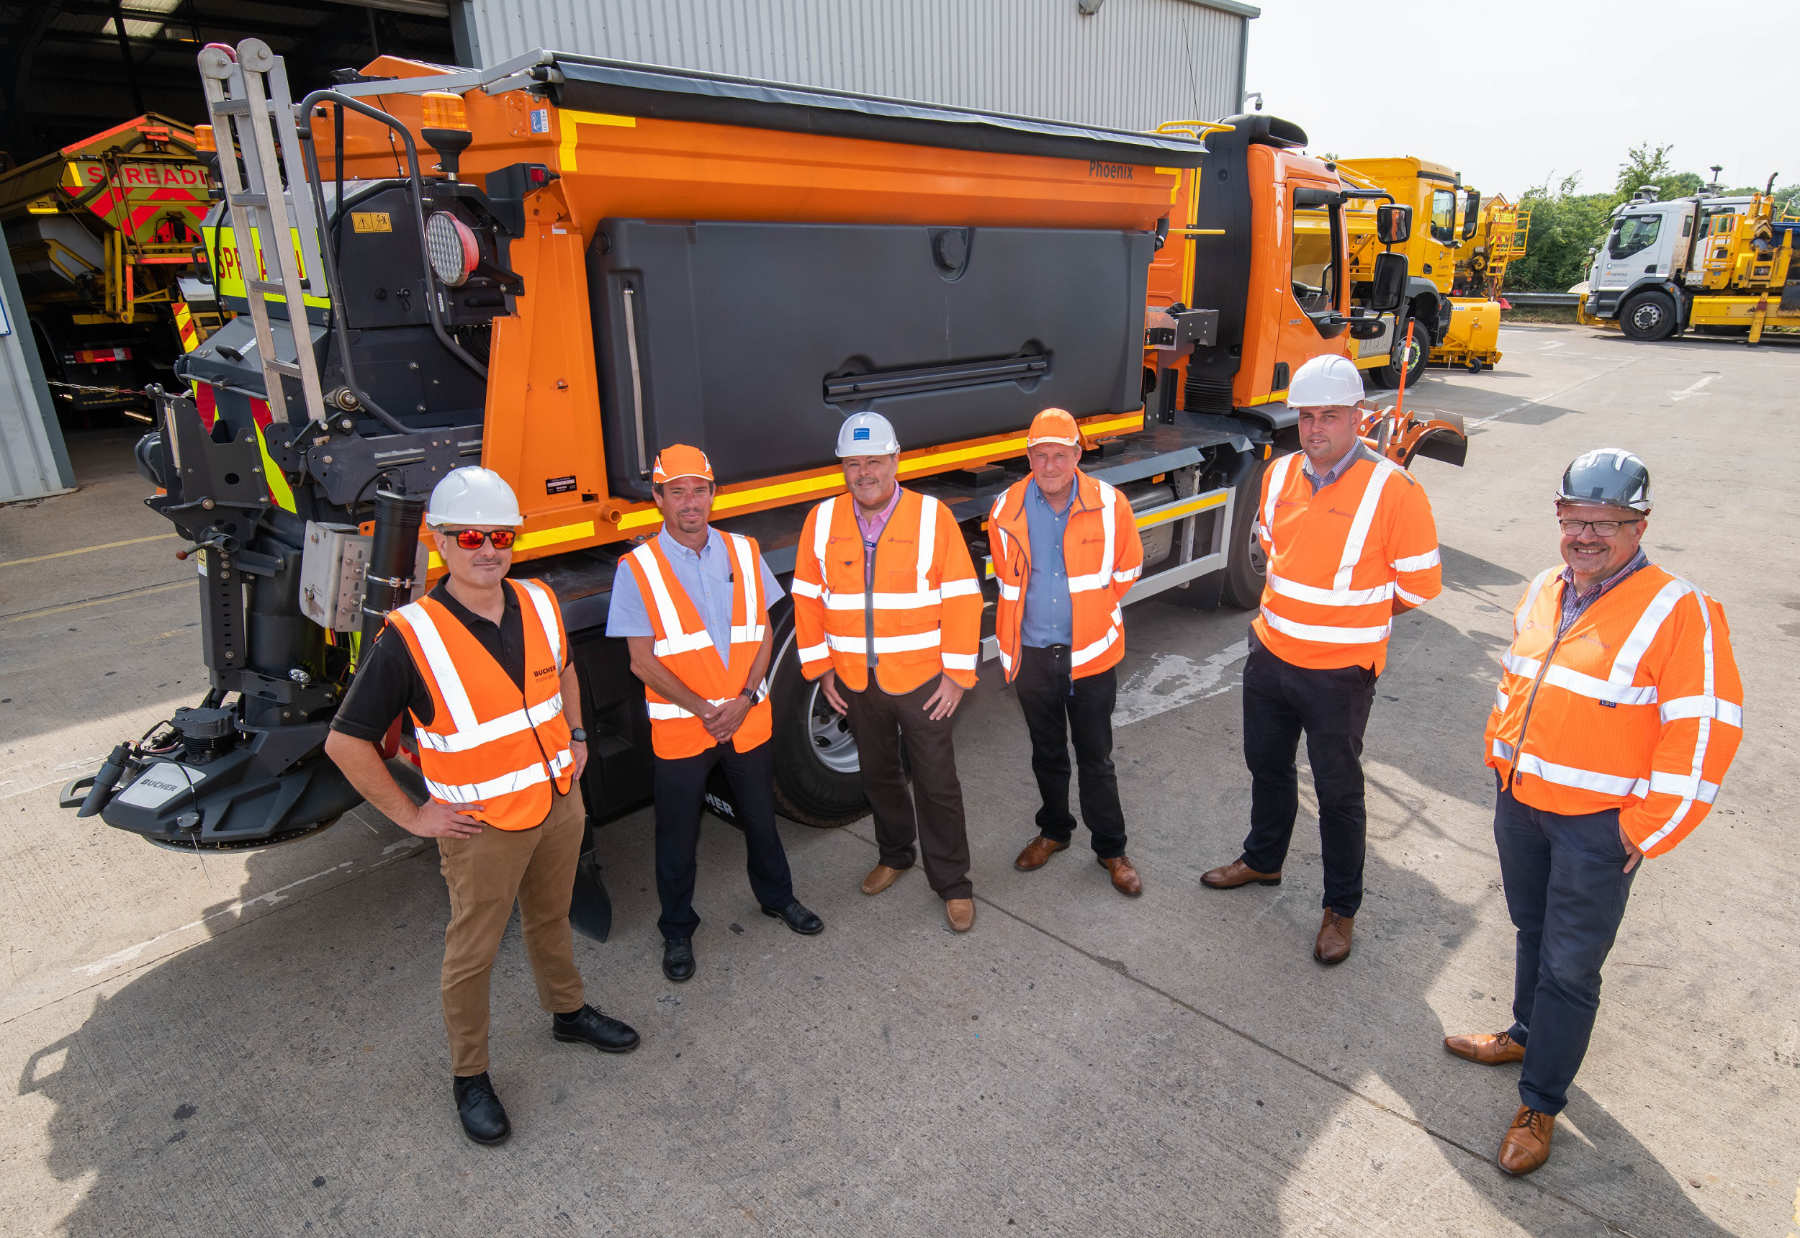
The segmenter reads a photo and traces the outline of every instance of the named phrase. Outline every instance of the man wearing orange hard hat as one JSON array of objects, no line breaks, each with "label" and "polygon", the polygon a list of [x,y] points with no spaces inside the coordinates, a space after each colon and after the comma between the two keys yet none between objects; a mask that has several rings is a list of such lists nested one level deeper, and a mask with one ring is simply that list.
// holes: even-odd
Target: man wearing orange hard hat
[{"label": "man wearing orange hard hat", "polygon": [[664,448],[655,459],[651,483],[664,528],[620,559],[611,594],[607,633],[628,640],[631,670],[644,683],[654,751],[655,866],[664,941],[663,974],[682,983],[695,973],[692,935],[701,922],[692,905],[699,829],[708,778],[715,766],[723,766],[743,828],[750,885],[763,912],[804,936],[820,933],[823,921],[795,899],[788,861],[775,823],[769,691],[766,676],[773,649],[768,607],[784,595],[753,538],[710,528],[715,479],[709,459],[696,447],[677,444]]},{"label": "man wearing orange hard hat", "polygon": [[1012,485],[993,506],[989,521],[991,558],[999,587],[995,630],[1005,677],[1014,684],[1031,739],[1033,770],[1042,800],[1035,819],[1039,831],[1014,861],[1019,871],[1035,871],[1072,841],[1074,822],[1069,805],[1070,764],[1068,745],[1073,740],[1081,811],[1099,863],[1120,893],[1134,897],[1142,893],[1141,879],[1126,855],[1125,825],[1111,755],[1117,667],[1125,649],[1121,604],[1142,570],[1143,548],[1129,502],[1119,490],[1079,469],[1083,446],[1078,424],[1068,411],[1049,407],[1035,416],[1026,439],[1031,476]]}]

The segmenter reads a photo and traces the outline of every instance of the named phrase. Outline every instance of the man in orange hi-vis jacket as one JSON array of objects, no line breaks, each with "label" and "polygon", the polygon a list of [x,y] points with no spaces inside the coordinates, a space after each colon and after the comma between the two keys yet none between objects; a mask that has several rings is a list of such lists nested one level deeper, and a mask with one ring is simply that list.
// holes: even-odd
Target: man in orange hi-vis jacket
[{"label": "man in orange hi-vis jacket", "polygon": [[[473,466],[451,470],[432,491],[424,517],[449,576],[423,597],[390,613],[334,719],[324,750],[369,803],[412,834],[437,840],[450,906],[441,977],[443,1014],[450,1043],[454,1098],[466,1136],[485,1145],[506,1140],[511,1126],[488,1075],[489,983],[494,958],[516,901],[540,1002],[552,1015],[554,1038],[620,1054],[637,1047],[637,1032],[587,1005],[573,958],[569,912],[586,816],[578,781],[587,757],[577,678],[555,595],[540,581],[507,579],[516,531],[524,522],[514,492],[499,473]],[[376,745],[404,711],[413,722],[428,799],[419,805],[396,783]]]},{"label": "man in orange hi-vis jacket", "polygon": [[[980,586],[963,536],[942,502],[898,485],[899,445],[890,422],[878,413],[859,413],[844,421],[836,443],[849,493],[828,499],[809,512],[800,538],[791,588],[798,655],[804,676],[818,681],[832,708],[846,715],[858,748],[863,784],[871,805],[881,855],[861,887],[870,896],[886,890],[915,859],[915,838],[930,883],[954,932],[966,932],[975,921],[964,810],[954,757],[952,719],[963,694],[976,684],[982,605]],[[910,765],[911,789],[900,757],[903,745]]]},{"label": "man in orange hi-vis jacket", "polygon": [[1010,486],[993,505],[989,521],[992,560],[999,591],[995,632],[1005,677],[1013,683],[1031,738],[1033,771],[1039,788],[1038,836],[1029,841],[1014,862],[1019,871],[1034,871],[1071,843],[1074,821],[1069,808],[1069,744],[1072,739],[1079,771],[1079,802],[1098,860],[1119,892],[1133,898],[1142,893],[1142,880],[1126,854],[1125,823],[1112,760],[1112,715],[1116,697],[1116,667],[1124,653],[1123,600],[1142,570],[1143,549],[1129,500],[1116,488],[1081,471],[1082,439],[1076,420],[1065,410],[1049,407],[1036,415],[1026,437],[1031,476]]},{"label": "man in orange hi-vis jacket", "polygon": [[1555,498],[1564,566],[1537,575],[1515,612],[1513,637],[1483,741],[1486,763],[1496,771],[1495,835],[1508,909],[1517,930],[1514,1021],[1505,1032],[1451,1036],[1443,1043],[1452,1054],[1486,1065],[1523,1062],[1518,1088],[1520,1105],[1499,1149],[1498,1163],[1508,1174],[1530,1173],[1548,1158],[1554,1123],[1589,1044],[1601,989],[1601,967],[1613,944],[1639,862],[1666,854],[1706,816],[1742,737],[1742,691],[1723,608],[1694,585],[1650,563],[1640,544],[1652,503],[1648,470],[1634,454],[1611,447],[1586,453],[1568,465]]},{"label": "man in orange hi-vis jacket", "polygon": [[1278,884],[1297,812],[1296,750],[1304,731],[1318,800],[1324,882],[1322,921],[1313,952],[1320,963],[1338,964],[1350,954],[1353,918],[1362,902],[1366,823],[1361,751],[1377,679],[1384,666],[1393,616],[1424,603],[1441,590],[1439,552],[1433,516],[1423,489],[1408,472],[1369,449],[1359,439],[1363,385],[1355,365],[1341,356],[1315,356],[1294,373],[1287,400],[1297,411],[1302,453],[1277,457],[1264,475],[1257,533],[1268,559],[1266,581],[1243,675],[1244,748],[1252,779],[1251,825],[1239,859],[1203,874],[1202,883],[1214,888]]}]

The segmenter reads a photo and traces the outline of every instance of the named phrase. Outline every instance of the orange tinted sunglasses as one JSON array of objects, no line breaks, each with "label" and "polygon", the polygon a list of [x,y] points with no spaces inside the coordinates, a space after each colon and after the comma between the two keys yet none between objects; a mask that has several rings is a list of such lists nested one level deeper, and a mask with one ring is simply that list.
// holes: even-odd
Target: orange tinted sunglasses
[{"label": "orange tinted sunglasses", "polygon": [[461,549],[468,551],[479,550],[484,541],[490,541],[496,550],[507,550],[512,547],[516,536],[516,530],[502,529],[486,531],[471,529],[446,530],[445,535],[452,538]]}]

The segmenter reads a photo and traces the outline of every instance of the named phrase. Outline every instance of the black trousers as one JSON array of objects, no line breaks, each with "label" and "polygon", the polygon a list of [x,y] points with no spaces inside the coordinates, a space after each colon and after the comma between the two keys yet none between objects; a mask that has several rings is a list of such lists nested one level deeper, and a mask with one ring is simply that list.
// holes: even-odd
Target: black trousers
[{"label": "black trousers", "polygon": [[721,764],[741,815],[750,885],[761,907],[782,908],[794,899],[790,869],[775,822],[772,782],[773,767],[772,742],[766,742],[745,753],[738,753],[729,741],[696,756],[678,759],[655,758],[653,775],[656,880],[661,907],[659,927],[666,940],[691,937],[701,921],[691,905],[696,881],[696,855],[706,784],[714,765]]},{"label": "black trousers", "polygon": [[1258,872],[1279,872],[1286,858],[1298,808],[1296,757],[1299,738],[1304,731],[1318,802],[1324,882],[1323,907],[1354,917],[1362,898],[1366,832],[1364,781],[1360,762],[1364,734],[1374,696],[1376,676],[1369,667],[1314,669],[1294,666],[1273,655],[1252,635],[1243,677],[1244,752],[1252,779],[1251,827],[1243,845],[1242,862]]},{"label": "black trousers", "polygon": [[1075,822],[1068,805],[1071,768],[1068,743],[1073,742],[1081,816],[1090,831],[1095,854],[1104,860],[1125,854],[1126,832],[1111,753],[1113,742],[1111,720],[1116,698],[1116,668],[1071,680],[1068,645],[1046,647],[1022,647],[1014,685],[1031,740],[1033,769],[1042,801],[1035,820],[1042,835],[1066,844],[1072,839]]},{"label": "black trousers", "polygon": [[[964,810],[953,745],[953,716],[934,721],[927,716],[923,703],[936,691],[938,676],[910,692],[890,696],[872,678],[865,691],[852,691],[839,678],[838,685],[848,707],[847,719],[857,743],[864,789],[871,803],[881,864],[901,870],[915,863],[915,839],[932,889],[944,900],[973,896],[968,874],[970,860]],[[901,757],[903,746],[911,775],[911,787]]]}]

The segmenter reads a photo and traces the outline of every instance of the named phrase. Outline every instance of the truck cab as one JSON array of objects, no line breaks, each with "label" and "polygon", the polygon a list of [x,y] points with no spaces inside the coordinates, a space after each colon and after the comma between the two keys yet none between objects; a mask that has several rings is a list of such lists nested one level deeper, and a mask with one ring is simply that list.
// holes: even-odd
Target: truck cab
[{"label": "truck cab", "polygon": [[1738,220],[1754,203],[1754,197],[1698,195],[1662,202],[1654,187],[1645,186],[1613,212],[1607,232],[1592,257],[1583,308],[1585,316],[1598,320],[1616,320],[1626,335],[1641,339],[1659,339],[1680,330],[1687,322],[1689,297],[1706,282],[1706,262],[1715,241],[1727,249]]}]

